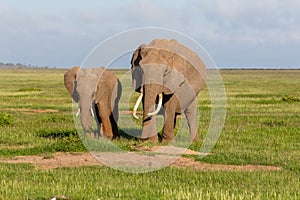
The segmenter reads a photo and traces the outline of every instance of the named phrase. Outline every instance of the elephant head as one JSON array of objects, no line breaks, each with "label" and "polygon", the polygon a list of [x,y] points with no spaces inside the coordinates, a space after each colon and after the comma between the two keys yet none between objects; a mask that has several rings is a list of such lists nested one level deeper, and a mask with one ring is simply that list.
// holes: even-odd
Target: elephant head
[{"label": "elephant head", "polygon": [[[180,86],[185,82],[184,76],[178,72],[175,68],[172,68],[163,64],[153,63],[146,63],[142,64],[134,69],[140,71],[141,74],[140,77],[136,77],[136,79],[142,79],[140,88],[137,88],[137,91],[141,93],[139,98],[140,102],[143,94],[144,97],[144,111],[147,116],[152,116],[158,113],[161,108],[162,104],[162,94],[166,95],[170,95],[175,93]],[[153,110],[156,100],[158,96],[158,107],[154,110]]]},{"label": "elephant head", "polygon": [[[185,106],[192,102],[195,97],[203,86],[206,73],[205,72],[205,65],[197,55],[189,49],[180,44],[175,40],[168,40],[164,39],[160,40],[157,39],[152,41],[148,46],[144,44],[138,47],[133,54],[131,62],[132,82],[133,89],[137,92],[141,93],[134,107],[133,116],[137,119],[136,110],[140,102],[143,100],[143,107],[144,111],[143,116],[143,130],[151,121],[151,116],[156,115],[160,110],[163,105],[172,95],[177,94],[180,89],[180,93],[187,93],[179,97],[185,99],[182,105]],[[184,96],[194,95],[194,97],[186,97]],[[154,132],[149,135],[155,134]]]},{"label": "elephant head", "polygon": [[102,67],[94,69],[81,69],[77,66],[76,66],[66,72],[64,76],[64,82],[65,86],[75,102],[79,103],[79,107],[77,115],[78,115],[80,110],[81,118],[81,123],[84,130],[88,131],[92,129],[91,127],[92,117],[94,117],[94,105],[96,104],[100,94],[98,90],[98,83],[103,72],[106,68]]}]

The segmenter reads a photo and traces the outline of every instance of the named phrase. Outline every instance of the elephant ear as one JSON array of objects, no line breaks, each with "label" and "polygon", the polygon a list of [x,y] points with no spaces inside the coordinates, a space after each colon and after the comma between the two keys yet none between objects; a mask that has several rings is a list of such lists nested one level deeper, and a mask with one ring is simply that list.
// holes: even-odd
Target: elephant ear
[{"label": "elephant ear", "polygon": [[131,68],[133,68],[140,65],[139,64],[139,63],[142,58],[140,53],[142,48],[146,46],[147,45],[143,44],[139,46],[135,51],[132,56],[131,63]]},{"label": "elephant ear", "polygon": [[67,71],[64,75],[64,84],[69,93],[73,98],[76,102],[78,102],[78,98],[75,97],[78,96],[74,94],[75,82],[77,74],[80,69],[80,67],[78,66],[76,66]]},{"label": "elephant ear", "polygon": [[185,79],[183,75],[174,68],[166,67],[163,74],[163,84],[165,89],[164,93],[167,94],[171,94],[175,93],[180,86],[185,82]]},{"label": "elephant ear", "polygon": [[147,45],[143,44],[137,48],[133,54],[131,61],[131,65],[132,83],[132,89],[139,93],[141,92],[142,80],[142,76],[140,66],[140,61],[142,60],[141,49],[145,47]]}]

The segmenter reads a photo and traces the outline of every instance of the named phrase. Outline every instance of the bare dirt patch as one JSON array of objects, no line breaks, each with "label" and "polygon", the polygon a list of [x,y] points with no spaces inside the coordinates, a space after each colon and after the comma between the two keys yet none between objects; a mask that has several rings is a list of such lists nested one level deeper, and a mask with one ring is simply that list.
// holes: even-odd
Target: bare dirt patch
[{"label": "bare dirt patch", "polygon": [[140,151],[152,152],[161,153],[172,155],[183,155],[181,154],[190,155],[199,155],[201,154],[197,151],[191,150],[189,149],[172,146],[142,146],[134,148],[135,150]]},{"label": "bare dirt patch", "polygon": [[63,167],[74,167],[85,166],[102,165],[99,161],[94,158],[91,154],[87,153],[60,153],[60,152],[52,155],[48,157],[49,156],[17,156],[12,159],[0,159],[0,162],[7,163],[16,163],[14,164],[23,163],[29,163],[34,165],[39,168],[44,169],[51,169]]},{"label": "bare dirt patch", "polygon": [[232,165],[216,164],[212,164],[194,161],[194,159],[182,157],[181,157],[175,161],[172,165],[176,167],[183,168],[191,168],[203,171],[278,171],[283,169],[281,167],[273,166],[253,165]]},{"label": "bare dirt patch", "polygon": [[[48,157],[44,156],[17,156],[12,159],[0,159],[0,162],[5,163],[29,163],[34,165],[38,168],[43,169],[53,169],[63,167],[69,167],[92,166],[105,166],[94,157],[94,156],[89,153],[62,153],[58,152]],[[281,170],[282,168],[274,166],[249,165],[243,166],[234,165],[212,164],[195,161],[193,158],[179,157],[171,165],[172,167],[183,168],[189,168],[204,171],[263,171],[261,170],[274,171]],[[107,156],[111,157],[112,155],[116,155],[116,159],[120,156],[124,157],[124,155],[116,153],[108,153]],[[164,155],[163,159],[165,159],[167,155]]]}]

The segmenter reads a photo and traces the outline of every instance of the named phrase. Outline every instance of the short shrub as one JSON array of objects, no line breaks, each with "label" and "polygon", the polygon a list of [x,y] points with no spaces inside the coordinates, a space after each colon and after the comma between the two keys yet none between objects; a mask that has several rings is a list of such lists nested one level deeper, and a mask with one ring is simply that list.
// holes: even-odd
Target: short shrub
[{"label": "short shrub", "polygon": [[51,122],[55,123],[60,122],[73,122],[73,118],[67,116],[57,115],[54,115],[50,116],[46,116],[41,118],[41,121],[44,122]]},{"label": "short shrub", "polygon": [[300,98],[297,97],[293,95],[290,95],[283,97],[282,100],[288,102],[300,102]]},{"label": "short shrub", "polygon": [[37,131],[37,135],[40,137],[47,138],[62,138],[75,136],[78,137],[77,132],[74,128],[74,130],[46,130],[42,129]]},{"label": "short shrub", "polygon": [[21,88],[17,91],[20,92],[30,92],[39,91],[43,91],[39,88],[28,87],[26,88]]},{"label": "short shrub", "polygon": [[13,124],[13,117],[9,114],[0,112],[0,126],[10,125]]},{"label": "short shrub", "polygon": [[274,121],[273,120],[269,121],[263,122],[263,125],[271,127],[280,127],[287,126],[287,125],[284,121],[280,120],[282,121]]}]

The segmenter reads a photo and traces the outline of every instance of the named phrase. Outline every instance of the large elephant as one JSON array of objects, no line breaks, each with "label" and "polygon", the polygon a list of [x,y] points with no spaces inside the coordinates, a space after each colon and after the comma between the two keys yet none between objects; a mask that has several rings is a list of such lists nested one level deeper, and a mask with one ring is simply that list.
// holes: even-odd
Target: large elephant
[{"label": "large elephant", "polygon": [[81,69],[77,66],[76,66],[66,72],[64,76],[64,82],[65,86],[75,102],[79,103],[79,107],[78,112],[80,112],[81,125],[85,131],[91,131],[92,117],[96,118],[98,128],[97,129],[97,134],[100,135],[100,124],[102,124],[102,130],[105,137],[110,139],[118,136],[118,129],[117,125],[118,117],[118,104],[121,94],[121,85],[119,81],[115,75],[111,72],[102,67],[90,69]]},{"label": "large elephant", "polygon": [[176,122],[176,115],[184,113],[187,119],[191,140],[198,140],[197,121],[197,110],[198,94],[205,83],[206,71],[206,67],[203,61],[199,58],[197,54],[179,43],[175,40],[160,39],[155,39],[148,45],[143,44],[136,49],[132,57],[131,64],[132,80],[132,84],[135,91],[141,93],[134,107],[133,116],[137,119],[136,111],[141,101],[143,102],[143,125],[141,139],[148,139],[153,142],[157,142],[158,138],[156,129],[155,120],[153,120],[153,116],[159,113],[163,113],[164,119],[164,125],[162,133],[163,142],[171,141],[174,137],[174,129]]}]

